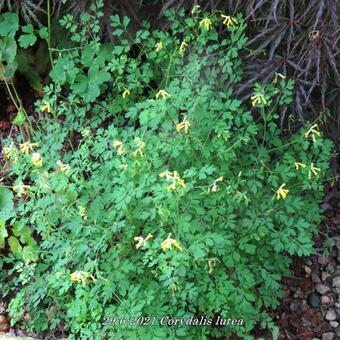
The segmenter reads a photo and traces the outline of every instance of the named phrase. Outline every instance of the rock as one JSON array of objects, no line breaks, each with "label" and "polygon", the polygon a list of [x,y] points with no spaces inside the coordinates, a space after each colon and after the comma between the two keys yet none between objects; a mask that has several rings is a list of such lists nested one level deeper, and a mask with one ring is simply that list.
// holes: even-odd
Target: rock
[{"label": "rock", "polygon": [[340,276],[335,276],[337,277],[333,278],[332,285],[333,287],[337,287],[340,288]]},{"label": "rock", "polygon": [[331,301],[331,300],[327,295],[323,295],[321,298],[321,303],[325,305],[330,303]]},{"label": "rock", "polygon": [[315,308],[319,307],[320,303],[320,298],[318,294],[314,292],[310,293],[307,297],[307,301],[309,305],[313,308]]},{"label": "rock", "polygon": [[327,203],[322,203],[320,206],[321,210],[324,212],[328,211],[328,210],[332,209],[332,208],[331,204]]},{"label": "rock", "polygon": [[334,333],[332,332],[328,332],[323,334],[322,335],[322,340],[333,340],[334,336]]},{"label": "rock", "polygon": [[304,266],[305,272],[307,277],[311,274],[312,270],[310,267],[306,266]]},{"label": "rock", "polygon": [[321,278],[323,282],[324,280],[324,283],[327,279],[327,278],[331,276],[330,273],[329,273],[325,271],[324,270],[321,274]]},{"label": "rock", "polygon": [[336,328],[335,331],[336,334],[339,338],[340,336],[340,326]]},{"label": "rock", "polygon": [[318,273],[316,272],[312,272],[311,275],[312,281],[315,283],[321,283],[321,281]]},{"label": "rock", "polygon": [[0,331],[6,331],[8,328],[9,327],[7,319],[4,315],[0,315]]},{"label": "rock", "polygon": [[299,301],[297,300],[292,300],[292,302],[290,304],[290,309],[294,312],[296,312],[300,307]]},{"label": "rock", "polygon": [[336,319],[337,315],[334,309],[329,309],[331,310],[328,310],[325,316],[325,319],[329,321],[337,320]]},{"label": "rock", "polygon": [[316,291],[322,295],[323,295],[329,291],[330,289],[327,285],[320,283],[318,284],[316,284],[315,287]]},{"label": "rock", "polygon": [[333,328],[337,328],[339,324],[337,321],[330,321],[330,326]]},{"label": "rock", "polygon": [[329,261],[329,258],[324,256],[318,256],[318,263],[321,265],[327,265]]}]

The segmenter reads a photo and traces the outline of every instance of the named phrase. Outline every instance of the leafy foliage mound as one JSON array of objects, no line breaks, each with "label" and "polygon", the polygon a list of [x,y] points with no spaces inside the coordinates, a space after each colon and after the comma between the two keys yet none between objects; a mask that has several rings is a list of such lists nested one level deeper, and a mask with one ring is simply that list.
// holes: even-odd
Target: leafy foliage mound
[{"label": "leafy foliage mound", "polygon": [[[312,236],[322,217],[318,206],[331,152],[331,143],[323,138],[316,125],[287,136],[281,136],[278,124],[278,110],[291,102],[293,83],[277,76],[270,83],[256,86],[250,104],[243,103],[235,97],[233,89],[242,79],[241,55],[247,40],[244,34],[245,25],[241,16],[222,18],[197,11],[189,17],[169,11],[170,32],[150,31],[147,23],[133,38],[128,33],[129,18],[111,17],[113,32],[118,41],[114,46],[101,43],[96,34],[99,30],[100,2],[92,7],[96,14],[81,17],[86,26],[77,26],[68,15],[62,20],[80,46],[55,55],[50,84],[36,108],[44,114],[31,141],[8,140],[3,151],[8,162],[7,181],[14,181],[13,192],[3,187],[5,202],[1,215],[1,241],[8,253],[0,261],[1,297],[12,296],[10,307],[11,322],[36,332],[63,328],[71,339],[86,338],[199,339],[236,333],[248,340],[255,324],[272,329],[274,338],[278,331],[265,310],[276,306],[283,294],[280,288],[281,275],[288,272],[290,254],[307,255],[312,252]],[[197,317],[245,319],[242,326],[215,327],[161,326],[159,320],[164,316],[183,318]],[[136,324],[137,317],[156,317],[156,322],[147,328]],[[113,325],[104,323],[110,317],[127,322]],[[225,27],[222,34],[217,33],[218,26]],[[20,239],[22,229],[29,236]],[[250,110],[251,104],[256,109],[253,116]]]}]

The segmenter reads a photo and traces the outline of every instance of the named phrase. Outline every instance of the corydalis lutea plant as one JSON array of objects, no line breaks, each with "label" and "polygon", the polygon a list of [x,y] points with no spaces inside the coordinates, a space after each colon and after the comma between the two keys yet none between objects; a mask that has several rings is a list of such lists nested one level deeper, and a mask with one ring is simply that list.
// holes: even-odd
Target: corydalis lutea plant
[{"label": "corydalis lutea plant", "polygon": [[[2,292],[11,292],[15,296],[10,305],[11,320],[24,328],[38,332],[56,329],[63,323],[70,339],[83,338],[203,339],[209,336],[227,336],[234,332],[245,339],[252,339],[251,330],[258,323],[277,334],[277,329],[266,312],[266,308],[275,308],[283,294],[280,285],[281,275],[288,273],[290,260],[287,254],[308,255],[313,251],[312,235],[321,219],[319,205],[332,144],[323,138],[317,125],[288,137],[280,135],[277,110],[291,101],[293,83],[285,79],[274,79],[270,84],[260,84],[254,88],[253,99],[244,104],[234,96],[233,88],[242,78],[241,56],[246,41],[242,16],[233,17],[232,25],[223,24],[224,17],[198,12],[189,17],[168,12],[169,32],[150,30],[147,25],[132,38],[127,33],[128,18],[112,17],[114,33],[118,41],[114,46],[103,45],[95,37],[80,48],[60,52],[55,61],[51,75],[52,81],[37,109],[45,112],[45,117],[31,142],[39,145],[27,154],[18,148],[18,141],[12,141],[14,159],[7,153],[10,170],[6,178],[30,186],[25,201],[16,194],[17,209],[11,220],[29,226],[40,239],[38,257],[25,284],[18,282],[19,288],[11,284],[14,272],[1,271]],[[244,325],[237,327],[161,327],[157,321],[152,327],[137,326],[131,321],[115,326],[102,324],[105,316],[121,317],[165,316],[186,318],[202,316],[245,319]],[[69,26],[75,34],[84,32],[76,26]],[[252,105],[259,115],[254,119],[250,111]],[[224,25],[223,34],[217,34],[217,25]],[[29,317],[21,317],[24,305]],[[71,23],[70,18],[64,18],[64,25]]]}]

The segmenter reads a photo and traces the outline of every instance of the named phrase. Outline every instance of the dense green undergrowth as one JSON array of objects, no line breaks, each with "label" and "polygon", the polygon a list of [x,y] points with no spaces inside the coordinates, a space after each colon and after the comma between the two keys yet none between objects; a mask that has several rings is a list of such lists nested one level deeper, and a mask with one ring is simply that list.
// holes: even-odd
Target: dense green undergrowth
[{"label": "dense green undergrowth", "polygon": [[[1,188],[0,243],[4,250],[0,263],[1,298],[11,298],[9,313],[12,323],[39,334],[47,330],[64,330],[73,339],[127,338],[132,339],[204,339],[210,336],[225,336],[234,332],[246,339],[251,339],[251,331],[256,324],[271,329],[275,338],[279,332],[265,310],[275,308],[283,295],[280,285],[281,276],[288,273],[291,255],[309,255],[313,249],[312,237],[321,218],[319,206],[332,149],[329,141],[323,138],[315,124],[288,136],[281,135],[277,122],[279,108],[290,103],[294,84],[278,73],[271,83],[256,86],[250,103],[243,103],[233,95],[233,88],[242,78],[242,55],[247,53],[242,16],[232,17],[196,12],[190,17],[169,11],[167,16],[171,26],[169,32],[150,31],[147,23],[133,38],[127,34],[128,18],[112,17],[113,33],[117,39],[116,45],[102,44],[98,36],[100,11],[100,2],[93,13],[83,16],[79,26],[67,15],[61,22],[71,32],[79,47],[55,53],[50,85],[45,88],[44,98],[36,104],[43,117],[36,125],[30,139],[23,135],[17,140],[8,139],[3,152],[7,161],[7,174],[3,181],[14,185]],[[221,327],[160,325],[159,320],[164,316],[179,318],[243,319],[242,325]],[[155,317],[153,325],[145,326],[135,324],[138,317]],[[225,26],[222,34],[217,33],[217,25]]]}]

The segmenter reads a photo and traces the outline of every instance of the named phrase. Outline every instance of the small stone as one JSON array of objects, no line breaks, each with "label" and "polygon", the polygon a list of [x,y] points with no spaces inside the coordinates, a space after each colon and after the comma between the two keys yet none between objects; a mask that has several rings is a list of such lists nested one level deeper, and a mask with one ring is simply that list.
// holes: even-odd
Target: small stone
[{"label": "small stone", "polygon": [[331,274],[325,271],[324,270],[321,274],[321,278],[323,282],[324,280],[324,283]]},{"label": "small stone", "polygon": [[312,270],[310,267],[306,266],[304,266],[305,272],[307,277],[311,274]]},{"label": "small stone", "polygon": [[340,326],[336,328],[335,331],[337,336],[340,337]]},{"label": "small stone", "polygon": [[0,331],[5,331],[7,330],[9,326],[7,320],[7,319],[4,315],[0,315]]},{"label": "small stone", "polygon": [[316,272],[312,272],[311,275],[312,281],[315,283],[321,283],[321,281],[318,273]]},{"label": "small stone", "polygon": [[290,309],[294,312],[295,312],[299,309],[300,305],[298,301],[297,300],[293,300],[290,304]]},{"label": "small stone", "polygon": [[307,296],[308,305],[309,304],[312,308],[316,308],[319,307],[320,303],[320,298],[318,294],[314,292],[313,292],[311,293]]},{"label": "small stone", "polygon": [[328,210],[332,209],[332,208],[331,204],[327,203],[322,203],[320,206],[321,210],[324,212],[328,211]]},{"label": "small stone", "polygon": [[324,256],[318,256],[318,263],[321,265],[327,265],[329,261],[329,258]]},{"label": "small stone", "polygon": [[337,321],[330,321],[330,326],[333,328],[337,328],[339,324]]},{"label": "small stone", "polygon": [[337,315],[336,314],[335,310],[333,309],[331,309],[327,311],[325,318],[326,320],[331,321],[336,320]]},{"label": "small stone", "polygon": [[322,295],[323,295],[329,291],[330,289],[329,287],[324,284],[318,283],[320,284],[316,284],[315,287],[316,291],[320,293]]},{"label": "small stone", "polygon": [[327,295],[323,295],[321,298],[321,303],[325,305],[325,304],[329,304],[331,301],[331,300]]},{"label": "small stone", "polygon": [[333,278],[332,285],[334,287],[340,288],[340,276],[335,276],[337,277]]},{"label": "small stone", "polygon": [[332,332],[328,332],[323,334],[322,335],[322,340],[333,340],[334,336],[334,333]]}]

